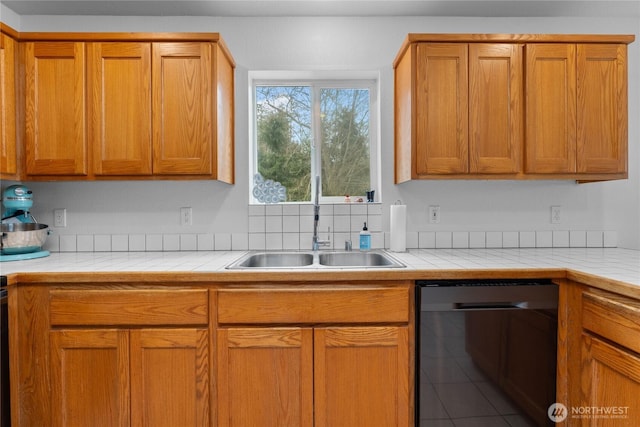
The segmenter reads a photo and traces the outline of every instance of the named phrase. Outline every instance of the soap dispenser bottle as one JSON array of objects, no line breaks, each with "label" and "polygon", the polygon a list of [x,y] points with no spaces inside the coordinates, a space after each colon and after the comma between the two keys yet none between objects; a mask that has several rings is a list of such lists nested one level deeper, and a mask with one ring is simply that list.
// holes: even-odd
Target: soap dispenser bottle
[{"label": "soap dispenser bottle", "polygon": [[359,249],[362,251],[367,251],[371,249],[371,235],[369,231],[368,232],[367,224],[365,221],[364,224],[362,231],[360,232],[359,239]]}]

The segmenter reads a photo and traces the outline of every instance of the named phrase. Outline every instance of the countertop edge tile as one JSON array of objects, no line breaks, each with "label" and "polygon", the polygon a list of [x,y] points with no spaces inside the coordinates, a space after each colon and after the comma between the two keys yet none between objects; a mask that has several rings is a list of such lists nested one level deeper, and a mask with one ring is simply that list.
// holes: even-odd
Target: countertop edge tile
[{"label": "countertop edge tile", "polygon": [[[640,251],[620,248],[520,248],[506,249],[472,248],[448,249],[411,249],[405,252],[387,252],[404,264],[406,268],[330,269],[322,268],[296,269],[296,279],[306,276],[304,280],[317,281],[328,280],[405,280],[460,275],[465,278],[473,275],[482,276],[494,272],[500,276],[519,275],[552,274],[554,278],[566,278],[594,286],[598,286],[640,298]],[[159,280],[169,280],[179,272],[183,280],[200,282],[211,281],[228,282],[254,279],[274,281],[287,281],[293,269],[259,269],[248,271],[230,271],[225,268],[248,251],[168,251],[161,252],[68,252],[52,253],[49,257],[30,260],[0,263],[0,275],[21,275],[28,283],[53,272],[58,278],[61,274],[70,280],[87,280],[91,273],[100,273],[100,281],[110,275],[109,281],[118,279],[119,274],[141,278],[152,273]]]}]

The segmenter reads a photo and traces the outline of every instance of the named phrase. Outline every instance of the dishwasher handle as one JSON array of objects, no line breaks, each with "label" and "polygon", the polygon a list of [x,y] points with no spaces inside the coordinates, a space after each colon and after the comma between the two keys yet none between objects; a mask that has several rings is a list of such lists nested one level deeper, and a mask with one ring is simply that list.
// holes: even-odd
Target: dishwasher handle
[{"label": "dishwasher handle", "polygon": [[525,309],[529,308],[529,304],[526,302],[484,302],[480,303],[453,303],[452,309],[457,311],[458,310],[462,311],[493,310],[502,310]]}]

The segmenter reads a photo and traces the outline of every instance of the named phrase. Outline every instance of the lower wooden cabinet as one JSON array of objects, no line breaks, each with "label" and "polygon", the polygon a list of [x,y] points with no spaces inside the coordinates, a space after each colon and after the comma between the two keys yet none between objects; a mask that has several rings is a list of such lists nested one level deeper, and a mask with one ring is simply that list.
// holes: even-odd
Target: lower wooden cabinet
[{"label": "lower wooden cabinet", "polygon": [[387,282],[385,286],[353,283],[348,286],[333,286],[329,283],[302,288],[282,286],[267,288],[226,289],[218,291],[217,332],[218,426],[223,427],[259,426],[263,427],[304,426],[404,427],[412,424],[412,377],[410,348],[410,282]]},{"label": "lower wooden cabinet", "polygon": [[581,407],[593,407],[598,412],[590,414],[589,425],[608,426],[637,426],[640,418],[640,343],[638,339],[640,332],[640,301],[609,293],[588,289],[582,295],[582,323],[583,331],[581,341]]},{"label": "lower wooden cabinet", "polygon": [[354,283],[283,286],[237,285],[219,289],[214,285],[198,285],[171,288],[134,282],[115,284],[111,282],[67,285],[51,282],[10,286],[12,339],[12,396],[18,396],[12,409],[13,427],[288,427],[322,426],[407,427],[413,422],[412,399],[412,359],[411,282],[387,282],[370,285]]},{"label": "lower wooden cabinet", "polygon": [[218,427],[258,426],[271,427],[313,427],[313,329],[293,327],[287,328],[274,327],[274,328],[226,328],[218,330]]},{"label": "lower wooden cabinet", "polygon": [[561,298],[568,301],[561,319],[559,356],[566,361],[559,366],[559,386],[558,401],[567,407],[566,426],[637,426],[640,419],[640,342],[640,300],[588,287],[575,282],[569,282],[561,288]]},{"label": "lower wooden cabinet", "polygon": [[51,332],[51,389],[52,426],[128,426],[130,403],[130,380],[128,335],[127,331],[109,330],[69,330]]},{"label": "lower wooden cabinet", "polygon": [[371,427],[408,426],[408,362],[408,328],[395,326],[362,326],[364,327],[223,328],[218,331],[218,414],[220,427],[265,426],[279,427],[290,426],[364,426]]},{"label": "lower wooden cabinet", "polygon": [[[637,426],[640,418],[640,355],[610,344],[603,340],[585,333],[582,338],[582,371],[581,386],[583,400],[578,410],[578,415],[587,415],[588,421],[582,425],[612,426],[618,427],[625,426]],[[591,414],[583,414],[587,409],[591,410]]]},{"label": "lower wooden cabinet", "polygon": [[408,412],[409,404],[408,389],[410,388],[408,372],[408,328],[404,326],[365,326],[363,327],[332,327],[316,329],[314,335],[314,392],[315,426],[320,427],[341,425],[371,427],[409,426]]},{"label": "lower wooden cabinet", "polygon": [[206,328],[135,330],[130,332],[131,380],[131,426],[173,427],[178,426],[187,426],[202,427],[209,426],[209,411],[210,407],[209,388],[210,381],[209,366],[209,335]]},{"label": "lower wooden cabinet", "polygon": [[52,425],[69,427],[102,426],[203,426],[209,426],[209,403],[208,334],[206,329],[176,329],[138,330],[98,329],[94,330],[56,330],[51,332]]},{"label": "lower wooden cabinet", "polygon": [[[23,344],[36,350],[32,357],[23,355],[22,362],[38,364],[37,359],[48,360],[48,365],[42,373],[49,378],[49,415],[45,412],[36,417],[20,417],[29,422],[15,424],[21,426],[84,427],[126,427],[131,426],[176,427],[209,427],[211,423],[210,385],[212,380],[210,373],[209,291],[205,288],[171,289],[122,286],[119,290],[94,287],[85,289],[37,289],[32,297],[44,311],[43,316],[32,316],[43,322],[38,328],[44,331],[21,337]],[[23,381],[28,382],[30,372],[25,368]]]}]

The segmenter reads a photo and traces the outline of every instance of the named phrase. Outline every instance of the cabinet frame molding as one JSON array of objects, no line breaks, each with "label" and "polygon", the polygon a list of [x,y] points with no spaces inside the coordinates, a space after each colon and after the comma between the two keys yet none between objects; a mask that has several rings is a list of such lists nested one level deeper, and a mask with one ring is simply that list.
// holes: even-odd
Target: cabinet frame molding
[{"label": "cabinet frame molding", "polygon": [[21,146],[17,129],[17,122],[18,105],[16,91],[19,82],[17,78],[19,74],[19,44],[8,27],[0,24],[0,179],[19,180],[21,166],[18,160],[21,156]]}]

